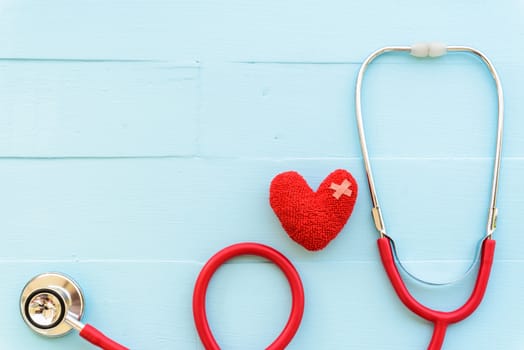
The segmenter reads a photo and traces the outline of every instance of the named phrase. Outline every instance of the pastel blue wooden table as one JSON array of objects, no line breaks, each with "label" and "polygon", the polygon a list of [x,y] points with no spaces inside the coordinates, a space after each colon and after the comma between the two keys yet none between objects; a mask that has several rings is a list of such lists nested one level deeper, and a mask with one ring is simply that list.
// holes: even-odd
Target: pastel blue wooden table
[{"label": "pastel blue wooden table", "polygon": [[[499,200],[496,259],[485,299],[473,316],[449,329],[444,349],[524,349],[523,249],[522,216],[524,205],[524,118],[522,84],[524,77],[524,2],[516,0],[376,1],[228,1],[208,0],[64,1],[4,0],[0,2],[0,256],[1,285],[0,348],[8,350],[49,349],[94,349],[73,334],[50,340],[32,333],[19,317],[19,293],[30,277],[46,271],[61,271],[75,278],[86,293],[86,320],[134,350],[203,349],[193,324],[191,301],[194,282],[205,261],[223,247],[243,240],[270,244],[291,259],[302,276],[306,295],[304,320],[289,349],[425,349],[433,326],[409,312],[396,297],[380,264],[355,122],[353,95],[357,70],[365,57],[378,47],[436,40],[453,45],[469,45],[484,51],[497,66],[506,95],[506,123]],[[413,274],[435,281],[451,280],[465,272],[485,231],[496,128],[496,97],[490,74],[476,57],[457,53],[431,61],[393,53],[374,62],[365,80],[363,107],[369,145],[386,222],[399,247],[399,255]],[[274,339],[286,322],[291,302],[286,280],[277,268],[257,258],[240,258],[224,266],[210,283],[207,303],[210,322],[222,349],[262,349]],[[361,188],[353,215],[338,238],[320,253],[309,253],[289,239],[267,203],[270,180],[281,171],[298,170],[314,188],[337,167],[351,170]],[[414,296],[432,307],[451,311],[467,299],[474,282],[475,272],[459,283],[441,288],[407,283]]]}]

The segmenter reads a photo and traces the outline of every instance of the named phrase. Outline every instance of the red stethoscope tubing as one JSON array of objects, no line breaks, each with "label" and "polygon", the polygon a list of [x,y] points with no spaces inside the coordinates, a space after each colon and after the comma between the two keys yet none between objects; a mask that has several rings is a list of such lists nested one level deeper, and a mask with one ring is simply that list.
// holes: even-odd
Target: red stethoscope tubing
[{"label": "red stethoscope tubing", "polygon": [[262,257],[272,262],[280,268],[284,274],[290,286],[292,297],[292,303],[290,315],[286,325],[280,334],[274,342],[265,349],[270,350],[282,350],[289,344],[299,328],[302,318],[304,310],[304,289],[299,274],[293,265],[286,257],[276,250],[268,246],[256,243],[248,243],[235,244],[225,248],[217,253],[205,264],[198,277],[195,286],[193,297],[193,314],[196,327],[201,340],[206,350],[221,350],[213,335],[208,322],[205,305],[207,289],[210,281],[215,272],[226,262],[235,257],[245,255],[254,255]]},{"label": "red stethoscope tubing", "polygon": [[79,334],[83,338],[92,344],[104,350],[129,350],[128,348],[114,341],[106,336],[101,332],[92,326],[88,324],[82,328]]},{"label": "red stethoscope tubing", "polygon": [[396,293],[405,306],[414,313],[430,322],[434,323],[434,329],[431,341],[427,350],[437,350],[441,349],[445,337],[447,326],[463,320],[472,314],[481,303],[487,287],[493,261],[496,241],[492,239],[485,239],[482,244],[482,250],[479,269],[476,282],[472,292],[469,298],[464,305],[453,311],[446,312],[434,310],[419,303],[410,293],[404,283],[397,268],[392,250],[391,243],[389,238],[381,238],[377,241],[382,262],[391,283]]}]

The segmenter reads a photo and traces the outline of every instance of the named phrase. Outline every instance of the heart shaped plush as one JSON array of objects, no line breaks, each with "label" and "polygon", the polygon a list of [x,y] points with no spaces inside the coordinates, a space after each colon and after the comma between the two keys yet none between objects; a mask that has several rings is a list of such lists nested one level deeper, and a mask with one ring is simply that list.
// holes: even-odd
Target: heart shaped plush
[{"label": "heart shaped plush", "polygon": [[272,180],[270,188],[270,204],[290,238],[307,249],[313,251],[321,250],[328,245],[330,241],[334,239],[342,229],[351,215],[356,201],[358,190],[356,181],[348,171],[341,169],[334,171],[326,177],[315,193],[310,187],[302,176],[294,171],[285,172],[278,175]]}]

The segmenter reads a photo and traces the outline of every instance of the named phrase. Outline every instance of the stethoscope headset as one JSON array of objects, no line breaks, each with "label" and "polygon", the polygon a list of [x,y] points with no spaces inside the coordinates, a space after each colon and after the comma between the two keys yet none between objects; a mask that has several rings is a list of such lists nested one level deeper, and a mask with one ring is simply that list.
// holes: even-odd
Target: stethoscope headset
[{"label": "stethoscope headset", "polygon": [[[497,213],[496,203],[500,170],[503,128],[504,107],[502,86],[494,66],[485,54],[473,48],[464,46],[445,46],[441,44],[419,44],[412,46],[391,46],[378,49],[366,58],[359,71],[357,78],[355,94],[355,101],[356,117],[363,159],[372,202],[372,215],[375,226],[379,234],[378,246],[383,266],[396,293],[405,306],[414,313],[434,324],[433,336],[427,350],[440,350],[444,340],[447,327],[451,324],[462,321],[473,313],[482,301],[488,282],[494,255],[495,241],[492,237],[496,227]],[[480,265],[475,285],[469,298],[463,306],[453,311],[446,312],[434,310],[419,303],[410,293],[403,281],[397,266],[408,275],[420,282],[426,283],[408,272],[397,257],[394,240],[387,233],[376,190],[365,136],[362,116],[361,97],[362,83],[367,67],[378,57],[389,52],[406,52],[418,57],[438,57],[450,52],[461,52],[470,53],[480,58],[487,67],[495,83],[497,93],[498,109],[498,115],[496,144],[490,200],[490,204],[488,212],[486,232],[481,242]],[[467,273],[471,270],[477,259],[477,256]]]},{"label": "stethoscope headset", "polygon": [[[362,153],[371,196],[373,221],[379,234],[378,247],[383,265],[396,294],[406,307],[419,316],[434,323],[434,331],[428,350],[441,350],[447,327],[451,324],[460,322],[472,314],[482,301],[488,282],[494,255],[495,243],[492,236],[496,226],[497,214],[496,201],[501,158],[503,119],[503,94],[501,84],[494,66],[483,53],[471,47],[459,46],[445,46],[437,44],[420,44],[411,46],[396,46],[384,47],[374,52],[365,59],[358,73],[355,94],[356,117]],[[383,217],[379,204],[366,143],[362,117],[361,94],[364,73],[371,62],[379,56],[388,52],[406,52],[418,57],[437,57],[449,52],[464,52],[477,55],[488,68],[495,82],[498,98],[498,124],[490,203],[486,233],[481,242],[480,265],[476,282],[470,297],[463,306],[453,311],[446,312],[434,310],[419,303],[410,293],[402,279],[399,269],[419,281],[424,282],[410,274],[402,265],[397,257],[394,240],[387,234]],[[57,273],[46,273],[35,277],[27,283],[21,294],[20,307],[23,319],[32,330],[44,336],[55,337],[63,335],[75,328],[84,339],[105,350],[126,350],[127,348],[112,340],[92,326],[83,324],[81,320],[84,309],[84,299],[81,289],[70,277]],[[254,255],[267,259],[278,267],[284,274],[289,284],[292,295],[292,306],[288,322],[276,340],[266,348],[270,350],[280,350],[286,348],[298,330],[304,312],[304,289],[298,272],[289,260],[279,252],[272,248],[258,243],[239,243],[223,249],[217,253],[205,264],[196,281],[193,297],[193,315],[197,331],[206,350],[219,350],[220,348],[212,334],[207,318],[205,305],[207,288],[212,277],[221,265],[233,258],[243,255]]]}]

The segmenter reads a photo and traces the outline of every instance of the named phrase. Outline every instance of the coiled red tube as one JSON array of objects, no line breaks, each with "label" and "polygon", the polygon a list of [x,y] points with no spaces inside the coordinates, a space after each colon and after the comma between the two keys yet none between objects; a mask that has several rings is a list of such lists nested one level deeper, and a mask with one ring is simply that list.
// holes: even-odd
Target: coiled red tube
[{"label": "coiled red tube", "polygon": [[243,255],[256,255],[267,259],[274,263],[282,270],[286,277],[290,286],[292,295],[292,306],[290,315],[287,323],[283,330],[274,342],[265,349],[270,350],[283,350],[289,344],[299,328],[302,319],[304,308],[304,292],[302,283],[299,274],[292,264],[283,254],[268,246],[256,243],[240,243],[225,248],[217,253],[205,264],[198,277],[195,286],[193,297],[193,312],[196,328],[203,344],[206,350],[221,350],[211,331],[207,318],[205,306],[207,288],[212,277],[219,267],[227,261],[235,257]]}]

